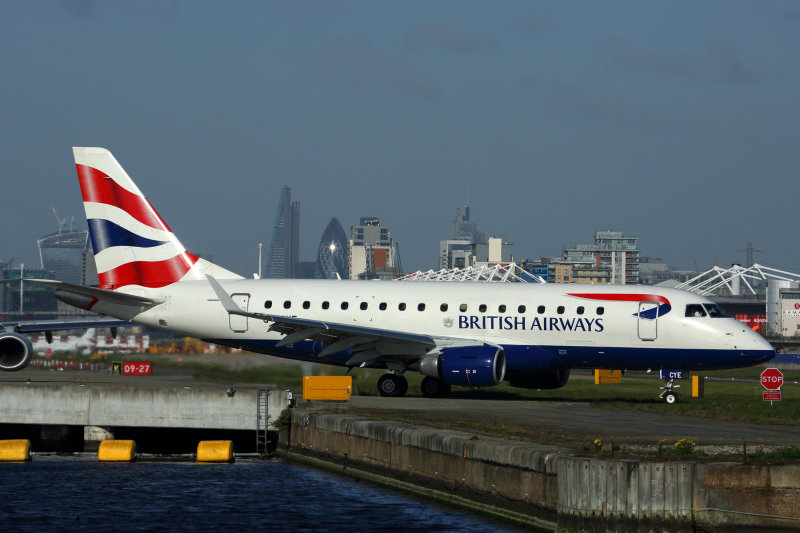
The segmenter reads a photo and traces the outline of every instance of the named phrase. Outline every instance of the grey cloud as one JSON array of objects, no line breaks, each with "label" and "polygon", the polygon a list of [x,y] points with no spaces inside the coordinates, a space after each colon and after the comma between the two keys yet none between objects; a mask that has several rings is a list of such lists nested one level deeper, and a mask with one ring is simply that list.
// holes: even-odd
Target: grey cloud
[{"label": "grey cloud", "polygon": [[677,55],[659,54],[640,48],[636,48],[625,43],[616,42],[608,45],[608,49],[615,64],[623,68],[659,73],[671,76],[727,82],[744,81],[755,77],[755,72],[745,64],[737,50],[728,44],[719,44],[711,48],[704,55],[681,54]]},{"label": "grey cloud", "polygon": [[406,36],[405,41],[408,46],[419,49],[441,49],[464,54],[473,54],[496,48],[498,43],[494,38],[488,35],[473,35],[458,29],[445,27],[439,24],[428,24],[430,25],[419,26],[409,32]]},{"label": "grey cloud", "polygon": [[152,20],[162,23],[173,23],[180,18],[180,8],[176,0],[118,0],[114,2],[95,0],[59,0],[58,4],[66,11],[75,17],[87,18],[101,15],[103,11],[116,10],[130,16],[134,16],[143,20]]},{"label": "grey cloud", "polygon": [[527,33],[538,34],[551,28],[554,23],[554,19],[551,13],[542,10],[533,12],[518,18],[511,22],[510,27],[515,30],[522,33]]},{"label": "grey cloud", "polygon": [[363,37],[349,40],[332,40],[325,43],[324,49],[311,63],[310,72],[314,81],[339,81],[355,89],[369,92],[390,91],[425,99],[435,99],[441,96],[441,90],[428,78],[416,69],[402,61],[395,59],[388,54],[375,49],[368,38]]},{"label": "grey cloud", "polygon": [[622,126],[651,132],[672,133],[683,129],[671,116],[667,110],[654,105],[642,105],[612,97],[594,88],[584,87],[527,77],[520,80],[520,84],[524,89],[547,104],[554,104],[569,112],[603,125],[612,126]]}]

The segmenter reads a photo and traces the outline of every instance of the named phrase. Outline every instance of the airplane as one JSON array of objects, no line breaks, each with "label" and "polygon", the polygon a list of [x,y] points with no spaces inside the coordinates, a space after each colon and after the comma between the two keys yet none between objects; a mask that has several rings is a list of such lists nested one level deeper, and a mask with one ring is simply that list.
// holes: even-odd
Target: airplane
[{"label": "airplane", "polygon": [[104,148],[76,147],[73,151],[100,283],[98,287],[86,287],[53,280],[29,280],[55,288],[55,298],[87,311],[193,337],[207,342],[287,358],[342,366],[387,369],[377,383],[381,396],[404,396],[408,388],[405,372],[422,373],[421,392],[428,397],[447,396],[452,386],[487,387],[506,381],[513,387],[536,389],[565,387],[572,369],[658,369],[705,370],[752,366],[768,360],[776,353],[770,344],[744,324],[731,317],[710,299],[682,290],[649,286],[498,283],[272,279],[247,279],[188,252],[112,154]]},{"label": "airplane", "polygon": [[76,353],[91,350],[95,347],[96,341],[96,328],[89,328],[80,336],[63,336],[59,339],[55,339],[51,336],[48,340],[47,336],[31,339],[34,353],[51,355],[58,353],[69,352]]}]

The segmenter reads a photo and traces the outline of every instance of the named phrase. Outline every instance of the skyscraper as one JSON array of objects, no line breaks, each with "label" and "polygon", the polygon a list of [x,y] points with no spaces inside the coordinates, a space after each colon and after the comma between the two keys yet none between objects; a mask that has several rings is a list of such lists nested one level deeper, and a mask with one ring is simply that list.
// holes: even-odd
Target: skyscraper
[{"label": "skyscraper", "polygon": [[291,189],[287,186],[283,186],[281,192],[267,264],[265,278],[295,278],[299,249],[299,227],[300,207],[298,202],[291,202]]},{"label": "skyscraper", "polygon": [[332,218],[326,227],[319,244],[315,269],[315,277],[319,279],[337,279],[337,274],[339,279],[346,279],[348,276],[348,243],[346,235],[338,219]]}]

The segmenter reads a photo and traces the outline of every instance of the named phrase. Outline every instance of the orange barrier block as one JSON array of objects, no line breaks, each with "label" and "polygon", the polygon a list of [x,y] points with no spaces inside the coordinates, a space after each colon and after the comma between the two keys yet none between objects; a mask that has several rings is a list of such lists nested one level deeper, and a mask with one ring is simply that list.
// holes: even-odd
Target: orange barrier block
[{"label": "orange barrier block", "polygon": [[352,393],[352,376],[304,376],[303,381],[303,399],[308,400],[349,400]]},{"label": "orange barrier block", "polygon": [[621,383],[622,375],[622,370],[617,370],[595,369],[595,384],[617,384]]}]

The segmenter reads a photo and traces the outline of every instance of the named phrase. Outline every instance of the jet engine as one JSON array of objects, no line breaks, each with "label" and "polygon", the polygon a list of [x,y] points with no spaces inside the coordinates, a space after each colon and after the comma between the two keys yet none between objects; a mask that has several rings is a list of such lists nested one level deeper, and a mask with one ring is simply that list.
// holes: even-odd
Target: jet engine
[{"label": "jet engine", "polygon": [[0,370],[5,371],[16,371],[21,370],[27,366],[32,358],[33,352],[32,344],[28,337],[17,333],[0,333]]},{"label": "jet engine", "polygon": [[570,369],[561,369],[550,371],[519,375],[515,374],[513,378],[508,379],[510,385],[514,387],[533,389],[553,389],[560,388],[566,385],[568,381],[570,373]]},{"label": "jet engine", "polygon": [[420,372],[424,375],[439,379],[445,384],[476,387],[497,385],[504,380],[506,367],[505,353],[502,349],[495,346],[484,344],[480,346],[470,346],[446,348],[440,352],[427,354],[420,362]]}]

